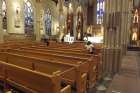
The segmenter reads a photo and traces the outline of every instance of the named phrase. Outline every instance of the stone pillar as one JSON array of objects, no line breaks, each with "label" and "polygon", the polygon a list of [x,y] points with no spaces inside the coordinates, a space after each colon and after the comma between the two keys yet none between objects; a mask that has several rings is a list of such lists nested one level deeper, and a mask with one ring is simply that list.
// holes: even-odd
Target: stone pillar
[{"label": "stone pillar", "polygon": [[35,18],[36,16],[36,20],[35,27],[36,25],[35,30],[36,40],[38,43],[41,39],[41,30],[40,32],[41,24],[40,26],[41,22],[41,8],[42,10],[41,5],[41,1],[40,0],[36,0],[36,4],[35,7],[36,5]]},{"label": "stone pillar", "polygon": [[132,14],[133,4],[133,0],[129,0],[129,4],[128,11],[129,11],[128,16],[128,25],[127,30],[128,28],[127,35],[127,44],[130,44],[130,37],[131,31],[130,33],[131,21]]},{"label": "stone pillar", "polygon": [[74,22],[73,23],[73,30],[75,41],[76,39],[77,32],[76,28],[77,24],[76,23],[77,17],[76,12],[74,12],[73,17]]},{"label": "stone pillar", "polygon": [[96,25],[97,23],[97,14],[96,16],[97,12],[97,0],[95,0],[93,3],[93,7],[94,5],[93,10],[93,25]]},{"label": "stone pillar", "polygon": [[110,0],[106,0],[105,7],[104,21],[104,46],[103,51],[102,62],[103,60],[102,67],[102,73],[103,71],[102,75],[104,76],[106,73],[106,68],[107,58],[106,60],[107,57],[106,52],[107,44],[108,46],[107,39],[107,29],[108,17],[108,13],[109,15],[108,10],[109,5],[108,1]]},{"label": "stone pillar", "polygon": [[[76,0],[73,0],[73,31],[75,39],[76,40],[77,31],[76,29],[77,23],[76,25],[77,19],[77,11],[78,5]],[[81,7],[83,8],[82,5]]]},{"label": "stone pillar", "polygon": [[3,43],[4,39],[3,38],[3,33],[2,20],[2,0],[0,0],[0,43]]},{"label": "stone pillar", "polygon": [[87,6],[83,6],[83,32],[84,34],[87,30]]},{"label": "stone pillar", "polygon": [[[124,20],[121,20],[121,41],[122,51],[123,49],[122,54],[123,54],[125,44],[124,46],[124,43],[125,35],[124,37],[125,29],[125,7],[126,6],[122,6],[121,13],[122,13],[121,18]],[[121,4],[123,5],[124,3],[124,2],[123,0]]]},{"label": "stone pillar", "polygon": [[120,22],[121,20],[119,10],[120,7],[118,7],[120,3],[118,0],[106,0],[105,5],[106,3],[105,8],[106,6],[105,10],[106,14],[105,12],[105,17],[106,19],[104,25],[105,29],[104,38],[105,36],[104,44],[103,61],[103,70],[106,75],[110,77],[114,76],[114,74],[118,73],[120,68],[120,52],[121,50],[119,42],[120,38],[119,37],[121,32],[120,29]]},{"label": "stone pillar", "polygon": [[61,42],[62,37],[64,34],[64,28],[63,30],[64,23],[64,19],[63,6],[63,2],[65,1],[61,0],[57,0],[59,1],[59,42]]}]

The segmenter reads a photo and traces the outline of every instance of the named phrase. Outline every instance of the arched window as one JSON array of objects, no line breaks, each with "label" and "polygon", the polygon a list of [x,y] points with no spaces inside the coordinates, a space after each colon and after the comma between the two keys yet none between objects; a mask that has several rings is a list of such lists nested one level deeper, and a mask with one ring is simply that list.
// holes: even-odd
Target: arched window
[{"label": "arched window", "polygon": [[52,21],[52,18],[50,9],[48,9],[45,14],[45,30],[46,34],[50,36],[51,34]]},{"label": "arched window", "polygon": [[97,0],[97,24],[102,24],[103,22],[103,18],[105,10],[104,11],[105,7],[105,1],[103,0]]},{"label": "arched window", "polygon": [[7,12],[6,1],[4,0],[2,0],[2,12],[3,24],[3,29],[6,30],[7,28]]},{"label": "arched window", "polygon": [[25,21],[24,19],[25,23],[25,34],[30,35],[34,34],[33,33],[33,21],[34,23],[33,16],[33,10],[31,2],[28,0],[24,0],[25,4],[24,5],[24,13]]}]

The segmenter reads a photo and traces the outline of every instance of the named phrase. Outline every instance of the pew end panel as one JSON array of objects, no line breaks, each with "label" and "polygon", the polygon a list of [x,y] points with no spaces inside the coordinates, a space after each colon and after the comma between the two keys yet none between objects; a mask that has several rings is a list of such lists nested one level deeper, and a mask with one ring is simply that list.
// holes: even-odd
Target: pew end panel
[{"label": "pew end panel", "polygon": [[[6,72],[6,77],[7,83],[11,85],[11,86],[14,85],[18,86],[18,88],[19,88],[25,92],[28,93],[61,93],[61,77],[58,73],[54,75],[51,76],[46,74],[35,71],[31,71],[31,70],[16,66],[17,65],[7,64],[9,63],[4,63],[0,62],[0,66],[1,65],[5,64],[4,65]],[[66,88],[65,91],[69,91],[67,89],[69,88]],[[70,92],[70,89],[69,90]]]},{"label": "pew end panel", "polygon": [[71,93],[71,87],[72,86],[68,85],[64,88],[60,90],[62,91],[59,93]]},{"label": "pew end panel", "polygon": [[87,73],[85,73],[81,71],[81,67],[79,66],[77,66],[76,71],[77,69],[76,75],[77,75],[76,79],[78,79],[76,81],[77,93],[86,93],[87,87]]},{"label": "pew end panel", "polygon": [[89,65],[89,69],[88,78],[88,88],[92,88],[95,87],[97,78],[98,71],[97,73],[98,60],[98,56],[92,56],[88,61]]}]

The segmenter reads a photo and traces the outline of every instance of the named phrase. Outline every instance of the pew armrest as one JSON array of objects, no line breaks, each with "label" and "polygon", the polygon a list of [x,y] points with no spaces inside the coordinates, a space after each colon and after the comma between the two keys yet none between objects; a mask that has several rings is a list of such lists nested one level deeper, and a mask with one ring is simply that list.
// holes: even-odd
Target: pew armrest
[{"label": "pew armrest", "polygon": [[68,85],[62,89],[61,88],[61,92],[59,93],[71,93],[71,87],[72,86]]}]

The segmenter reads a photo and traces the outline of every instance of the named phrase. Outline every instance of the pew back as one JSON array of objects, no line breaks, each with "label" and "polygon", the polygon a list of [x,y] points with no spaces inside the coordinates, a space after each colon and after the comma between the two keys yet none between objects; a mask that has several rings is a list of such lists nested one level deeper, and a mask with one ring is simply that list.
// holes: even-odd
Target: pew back
[{"label": "pew back", "polygon": [[35,71],[34,71],[24,68],[14,65],[6,63],[1,61],[0,64],[4,69],[4,76],[6,80],[7,83],[13,85],[19,86],[24,92],[31,93],[60,93],[60,88],[61,90],[60,83],[60,76],[59,74],[50,76],[50,75],[45,74]]}]

